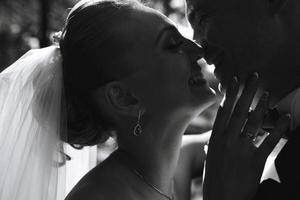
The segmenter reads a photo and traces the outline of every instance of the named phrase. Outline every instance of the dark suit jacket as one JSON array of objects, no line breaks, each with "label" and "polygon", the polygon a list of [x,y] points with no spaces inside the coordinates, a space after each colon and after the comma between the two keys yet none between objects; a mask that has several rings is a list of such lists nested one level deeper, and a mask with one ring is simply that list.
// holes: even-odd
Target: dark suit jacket
[{"label": "dark suit jacket", "polygon": [[288,141],[279,153],[275,160],[275,165],[277,173],[281,182],[279,183],[271,179],[267,179],[261,183],[255,198],[255,200],[300,200],[300,126],[295,131],[288,133]]}]

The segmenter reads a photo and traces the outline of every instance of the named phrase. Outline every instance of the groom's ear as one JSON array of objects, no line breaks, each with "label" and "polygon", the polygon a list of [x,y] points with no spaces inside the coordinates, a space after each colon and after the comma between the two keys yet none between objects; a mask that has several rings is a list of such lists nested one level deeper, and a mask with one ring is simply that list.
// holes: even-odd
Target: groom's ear
[{"label": "groom's ear", "polygon": [[276,15],[286,4],[289,0],[267,0],[269,4],[270,12],[274,15]]}]

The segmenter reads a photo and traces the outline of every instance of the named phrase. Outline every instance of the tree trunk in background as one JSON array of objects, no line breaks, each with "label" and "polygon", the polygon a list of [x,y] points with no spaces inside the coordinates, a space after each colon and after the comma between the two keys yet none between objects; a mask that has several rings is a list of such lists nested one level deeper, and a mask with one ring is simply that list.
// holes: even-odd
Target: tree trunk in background
[{"label": "tree trunk in background", "polygon": [[48,34],[49,20],[50,2],[52,1],[46,0],[39,0],[40,2],[40,25],[39,34],[40,48],[45,47],[50,45],[50,40]]}]

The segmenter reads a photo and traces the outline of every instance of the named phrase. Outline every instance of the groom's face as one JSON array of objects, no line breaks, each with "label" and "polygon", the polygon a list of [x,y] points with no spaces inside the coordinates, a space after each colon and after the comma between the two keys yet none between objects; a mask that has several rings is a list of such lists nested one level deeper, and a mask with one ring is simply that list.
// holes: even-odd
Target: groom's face
[{"label": "groom's face", "polygon": [[206,59],[208,63],[214,63],[216,67],[215,73],[220,80],[223,86],[226,86],[233,76],[236,75],[243,80],[251,73],[257,71],[264,80],[268,80],[267,84],[273,82],[270,74],[270,70],[275,73],[276,69],[272,69],[272,64],[275,58],[280,58],[280,47],[284,39],[282,36],[283,28],[274,18],[269,9],[267,0],[187,0],[187,12],[188,18],[194,30],[194,39],[207,49],[207,54]]}]

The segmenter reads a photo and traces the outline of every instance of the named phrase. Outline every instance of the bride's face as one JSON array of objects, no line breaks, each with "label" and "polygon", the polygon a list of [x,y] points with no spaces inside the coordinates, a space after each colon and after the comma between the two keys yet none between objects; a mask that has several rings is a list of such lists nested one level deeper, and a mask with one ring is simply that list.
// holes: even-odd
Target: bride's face
[{"label": "bride's face", "polygon": [[214,91],[210,88],[201,71],[201,67],[196,63],[203,55],[203,51],[197,44],[192,41],[187,39],[180,34],[174,24],[166,17],[154,10],[146,8],[145,10],[134,11],[131,15],[131,20],[125,31],[125,37],[131,44],[126,52],[126,65],[135,71],[131,76],[126,79],[126,82],[145,107],[147,111],[163,114],[174,113],[178,111],[194,115],[199,113],[214,101]]}]

